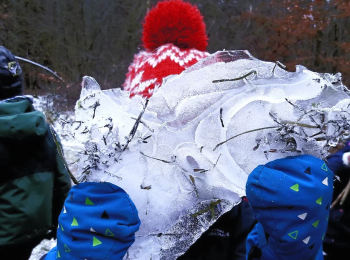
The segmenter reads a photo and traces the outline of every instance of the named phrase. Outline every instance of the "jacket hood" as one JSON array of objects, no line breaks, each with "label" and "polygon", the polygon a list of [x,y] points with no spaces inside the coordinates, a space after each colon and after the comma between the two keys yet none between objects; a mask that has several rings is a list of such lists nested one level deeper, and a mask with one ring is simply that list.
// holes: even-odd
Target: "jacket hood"
[{"label": "jacket hood", "polygon": [[346,153],[350,152],[350,140],[345,141],[345,145],[342,149],[331,155],[327,158],[327,163],[330,169],[336,174],[337,174],[340,169],[345,167],[348,166],[348,165],[344,163],[343,158],[344,153]]},{"label": "jacket hood", "polygon": [[13,99],[7,100],[0,102],[0,139],[16,140],[20,141],[29,138],[37,136],[44,136],[47,130],[47,125],[44,114],[38,111],[33,108],[31,100],[27,98],[17,98]]},{"label": "jacket hood", "polygon": [[315,157],[308,155],[301,156],[289,157],[270,162],[263,166],[257,166],[249,176],[246,187],[246,193],[252,209],[253,216],[258,222],[257,227],[252,232],[248,238],[247,243],[247,254],[250,250],[250,247],[254,245],[261,249],[261,259],[283,259],[287,260],[304,259],[316,259],[322,247],[322,241],[328,225],[329,209],[331,204],[333,189],[333,172],[326,166],[325,162]]},{"label": "jacket hood", "polygon": [[86,182],[75,186],[71,189],[65,202],[64,207],[59,217],[59,225],[57,235],[57,247],[50,251],[45,259],[48,260],[59,258],[63,259],[76,260],[80,259],[98,260],[102,259],[109,260],[121,260],[135,240],[135,232],[138,230],[141,223],[139,219],[137,210],[133,202],[124,190],[117,186],[110,183],[98,183]]}]

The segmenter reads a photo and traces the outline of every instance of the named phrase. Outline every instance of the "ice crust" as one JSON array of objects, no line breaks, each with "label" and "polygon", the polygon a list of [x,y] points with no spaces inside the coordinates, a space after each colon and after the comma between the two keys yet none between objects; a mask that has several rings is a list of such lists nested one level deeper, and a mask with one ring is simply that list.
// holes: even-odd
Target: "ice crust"
[{"label": "ice crust", "polygon": [[[257,60],[246,51],[224,51],[213,54],[180,74],[166,78],[161,88],[151,97],[138,125],[134,125],[147,102],[140,97],[128,98],[129,93],[119,89],[101,90],[97,82],[90,77],[84,77],[81,97],[75,106],[76,121],[64,125],[62,131],[73,140],[82,144],[81,152],[77,156],[78,171],[76,177],[79,181],[112,182],[126,190],[136,205],[142,224],[133,244],[124,259],[157,259],[172,260],[183,254],[220,216],[239,203],[245,194],[245,186],[248,175],[257,166],[278,158],[307,153],[323,159],[327,154],[327,149],[349,134],[349,94],[341,82],[341,75],[319,74],[300,66],[296,66],[296,72],[288,72],[275,63]],[[218,80],[241,78],[233,81],[212,82]]]}]

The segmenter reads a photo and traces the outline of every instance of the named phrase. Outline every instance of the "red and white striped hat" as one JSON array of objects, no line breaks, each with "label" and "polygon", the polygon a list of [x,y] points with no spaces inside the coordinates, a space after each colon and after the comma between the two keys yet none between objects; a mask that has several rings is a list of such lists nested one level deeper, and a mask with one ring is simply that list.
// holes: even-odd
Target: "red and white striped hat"
[{"label": "red and white striped hat", "polygon": [[130,91],[130,97],[138,94],[148,99],[161,85],[164,78],[170,75],[179,74],[186,69],[209,55],[205,50],[208,44],[203,19],[197,7],[185,2],[181,0],[171,0],[169,1],[159,2],[154,8],[150,10],[146,16],[143,26],[143,44],[146,50],[139,53],[134,56],[133,63],[129,66],[125,81],[123,85],[124,90]]}]

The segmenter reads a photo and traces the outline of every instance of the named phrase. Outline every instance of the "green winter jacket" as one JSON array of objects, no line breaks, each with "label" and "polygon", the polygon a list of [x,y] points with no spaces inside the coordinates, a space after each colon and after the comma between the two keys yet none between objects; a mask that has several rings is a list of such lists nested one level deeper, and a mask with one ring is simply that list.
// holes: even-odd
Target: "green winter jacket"
[{"label": "green winter jacket", "polygon": [[51,229],[55,233],[55,227],[65,199],[71,187],[69,175],[58,153],[52,134],[43,114],[33,108],[31,100],[26,98],[19,98],[0,103],[0,249],[4,247],[25,244],[40,240],[49,235]]}]

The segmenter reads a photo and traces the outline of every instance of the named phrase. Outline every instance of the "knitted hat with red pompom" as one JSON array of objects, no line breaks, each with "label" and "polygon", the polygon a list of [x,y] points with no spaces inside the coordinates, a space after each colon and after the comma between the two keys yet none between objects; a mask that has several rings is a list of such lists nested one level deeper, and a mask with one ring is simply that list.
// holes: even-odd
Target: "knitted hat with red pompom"
[{"label": "knitted hat with red pompom", "polygon": [[210,54],[205,51],[208,39],[206,35],[205,26],[203,19],[197,7],[185,2],[181,0],[171,0],[169,1],[159,2],[154,8],[150,10],[146,16],[143,26],[143,44],[146,50],[139,53],[134,56],[134,61],[129,67],[124,84],[124,90],[130,91],[130,97],[136,95],[140,95],[146,98],[151,97],[154,91],[160,87],[164,78],[170,75],[179,74],[186,69]]}]

